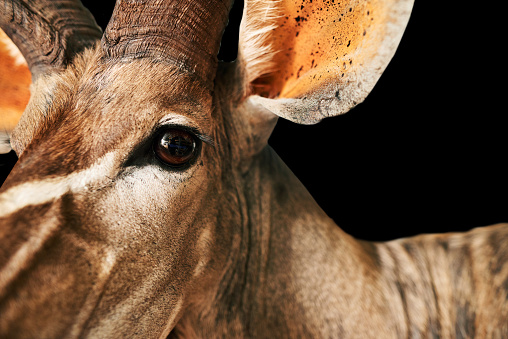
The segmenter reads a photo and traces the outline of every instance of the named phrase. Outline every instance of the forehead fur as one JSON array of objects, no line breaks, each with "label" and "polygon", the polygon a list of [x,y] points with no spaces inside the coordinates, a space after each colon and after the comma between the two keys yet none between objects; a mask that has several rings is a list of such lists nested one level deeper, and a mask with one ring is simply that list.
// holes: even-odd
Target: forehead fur
[{"label": "forehead fur", "polygon": [[177,67],[149,59],[140,59],[127,62],[113,62],[101,59],[100,49],[88,51],[78,58],[74,64],[61,74],[40,80],[35,89],[44,92],[34,95],[17,134],[18,139],[32,136],[30,144],[24,153],[29,153],[36,148],[45,154],[38,154],[38,159],[54,160],[45,162],[59,165],[42,171],[38,170],[41,175],[62,174],[89,165],[91,161],[114,149],[129,149],[152,132],[162,118],[168,115],[184,116],[204,133],[209,134],[213,128],[211,118],[212,94],[193,75],[181,72]]}]

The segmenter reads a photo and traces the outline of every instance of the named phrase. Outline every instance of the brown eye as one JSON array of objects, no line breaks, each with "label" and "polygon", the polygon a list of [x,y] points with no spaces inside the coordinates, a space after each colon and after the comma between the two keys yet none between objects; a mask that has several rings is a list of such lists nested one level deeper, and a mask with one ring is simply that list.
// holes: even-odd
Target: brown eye
[{"label": "brown eye", "polygon": [[185,165],[195,158],[197,146],[196,137],[191,133],[181,129],[173,128],[160,133],[154,141],[154,151],[159,160],[168,165],[174,167],[180,167]]}]

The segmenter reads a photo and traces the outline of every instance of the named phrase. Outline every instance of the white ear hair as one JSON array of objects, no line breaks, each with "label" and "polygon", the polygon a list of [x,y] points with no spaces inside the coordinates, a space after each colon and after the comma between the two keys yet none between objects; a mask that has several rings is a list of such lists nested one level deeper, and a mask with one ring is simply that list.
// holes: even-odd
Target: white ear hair
[{"label": "white ear hair", "polygon": [[5,154],[11,151],[10,140],[9,136],[6,132],[2,131],[0,131],[0,154]]},{"label": "white ear hair", "polygon": [[337,2],[300,1],[296,3],[290,0],[246,0],[240,35],[239,62],[242,67],[248,95],[260,95],[254,101],[277,115],[301,124],[314,124],[327,117],[335,116],[346,112],[366,98],[378,80],[394,54],[408,22],[414,0],[374,0],[368,1],[348,0]]},{"label": "white ear hair", "polygon": [[277,21],[282,15],[278,6],[282,0],[262,0],[258,1],[246,1],[244,7],[242,21],[240,27],[239,52],[240,54],[239,59],[244,62],[245,82],[251,83],[258,78],[275,71],[276,64],[273,61],[273,57],[276,52],[269,38],[271,33],[277,26]]}]

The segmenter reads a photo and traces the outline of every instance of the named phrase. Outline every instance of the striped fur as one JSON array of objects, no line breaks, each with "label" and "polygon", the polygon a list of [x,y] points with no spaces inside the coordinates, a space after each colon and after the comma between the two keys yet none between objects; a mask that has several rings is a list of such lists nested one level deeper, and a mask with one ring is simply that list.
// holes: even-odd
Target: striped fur
[{"label": "striped fur", "polygon": [[[247,2],[240,49],[241,57],[236,63],[220,64],[213,86],[186,69],[158,58],[108,59],[99,43],[79,53],[65,69],[38,75],[33,85],[34,93],[13,136],[13,147],[21,157],[0,192],[0,338],[433,338],[508,338],[508,224],[479,228],[463,234],[425,235],[382,243],[365,242],[347,235],[327,216],[296,177],[266,143],[277,119],[274,113],[246,96],[256,79],[274,70],[270,60],[276,53],[268,42],[280,1]],[[152,150],[159,132],[168,128],[180,128],[201,135],[201,145],[194,161],[179,169],[162,164]],[[402,34],[400,22],[406,20],[411,2],[400,1],[405,18],[397,18],[393,36]],[[348,23],[371,11],[361,8],[345,8]],[[135,2],[122,0],[122,5],[129,7]],[[393,1],[377,1],[375,7]]]}]

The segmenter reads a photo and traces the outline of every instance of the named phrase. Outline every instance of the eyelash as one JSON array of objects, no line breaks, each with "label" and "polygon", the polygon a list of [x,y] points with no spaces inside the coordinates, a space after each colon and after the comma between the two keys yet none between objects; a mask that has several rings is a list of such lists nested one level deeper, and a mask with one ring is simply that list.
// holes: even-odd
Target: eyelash
[{"label": "eyelash", "polygon": [[212,137],[206,134],[202,133],[196,128],[183,125],[171,124],[165,124],[160,126],[159,126],[154,134],[154,135],[158,135],[166,130],[173,129],[177,129],[185,131],[194,135],[200,140],[205,143],[213,147],[216,147],[216,144]]}]

